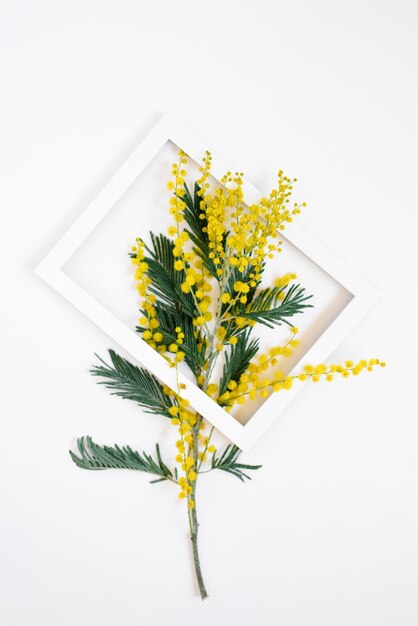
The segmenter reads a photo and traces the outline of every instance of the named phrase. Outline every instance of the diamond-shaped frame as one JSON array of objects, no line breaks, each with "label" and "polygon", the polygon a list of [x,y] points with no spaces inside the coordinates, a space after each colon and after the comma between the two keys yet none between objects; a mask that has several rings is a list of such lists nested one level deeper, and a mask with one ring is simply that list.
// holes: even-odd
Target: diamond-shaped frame
[{"label": "diamond-shaped frame", "polygon": [[[90,234],[167,142],[171,141],[198,163],[208,148],[194,137],[173,118],[165,115],[112,177],[86,209],[36,268],[36,273],[97,325],[133,357],[171,388],[176,388],[175,373],[165,360],[133,331],[83,289],[62,270],[63,266],[81,244]],[[298,224],[293,223],[284,238],[295,246],[350,293],[353,297],[312,346],[301,358],[306,362],[323,362],[347,335],[371,307],[379,293],[360,276],[322,245]],[[187,378],[179,372],[179,382],[186,385],[183,395],[197,411],[242,450],[247,451],[265,431],[303,386],[296,386],[285,393],[272,394],[253,415],[247,424],[242,425]],[[243,189],[245,200],[254,203],[262,196],[261,192],[245,181]],[[214,157],[211,174],[218,181],[228,168],[220,159]]]}]

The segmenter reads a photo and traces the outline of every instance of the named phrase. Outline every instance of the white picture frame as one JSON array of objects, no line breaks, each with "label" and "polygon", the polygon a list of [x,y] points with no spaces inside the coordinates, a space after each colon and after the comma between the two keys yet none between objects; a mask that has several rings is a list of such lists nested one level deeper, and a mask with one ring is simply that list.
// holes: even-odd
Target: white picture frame
[{"label": "white picture frame", "polygon": [[[63,266],[167,142],[171,141],[198,163],[208,148],[170,116],[165,115],[157,124],[107,183],[91,203],[40,263],[35,270],[38,275],[84,314],[140,363],[171,388],[175,388],[175,373],[164,358],[155,351],[132,329],[114,315],[63,271]],[[303,356],[303,362],[321,363],[328,357],[371,307],[379,293],[360,276],[321,244],[302,227],[294,223],[284,237],[293,244],[352,295],[350,301]],[[296,385],[289,391],[273,394],[268,398],[245,425],[241,424],[180,372],[178,381],[186,385],[183,395],[199,413],[243,451],[249,450],[301,389],[303,385]],[[245,201],[251,203],[261,198],[262,193],[246,181],[243,188]],[[212,158],[212,174],[218,181],[228,168],[219,158]]]}]

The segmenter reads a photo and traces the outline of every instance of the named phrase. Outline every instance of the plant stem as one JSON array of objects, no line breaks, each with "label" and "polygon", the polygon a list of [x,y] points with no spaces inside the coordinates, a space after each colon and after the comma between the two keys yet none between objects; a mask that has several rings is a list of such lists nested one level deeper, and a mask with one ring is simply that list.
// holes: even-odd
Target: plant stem
[{"label": "plant stem", "polygon": [[202,574],[200,563],[198,547],[198,528],[199,524],[197,520],[196,508],[193,508],[191,512],[192,522],[192,531],[191,536],[193,555],[194,564],[196,577],[199,589],[202,601],[209,596],[206,590]]},{"label": "plant stem", "polygon": [[[196,480],[192,482],[192,491],[188,500],[193,502],[193,508],[189,510],[189,517],[190,525],[193,556],[196,578],[198,583],[201,599],[203,600],[208,597],[203,578],[200,563],[198,547],[198,531],[199,525],[197,517],[196,500],[196,492],[197,476]],[[200,428],[203,419],[200,415],[198,421],[192,431],[193,435],[193,456],[195,464],[194,466],[197,472],[198,454],[198,439]]]}]

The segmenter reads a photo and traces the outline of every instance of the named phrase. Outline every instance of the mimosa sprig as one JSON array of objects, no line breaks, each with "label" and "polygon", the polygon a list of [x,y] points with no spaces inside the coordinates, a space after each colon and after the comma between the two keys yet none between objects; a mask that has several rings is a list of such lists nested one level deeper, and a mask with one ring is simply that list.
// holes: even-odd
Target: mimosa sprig
[{"label": "mimosa sprig", "polygon": [[[231,474],[243,482],[250,477],[249,473],[262,466],[240,463],[240,450],[230,443],[219,454],[213,442],[214,427],[209,429],[203,417],[192,409],[182,394],[184,386],[178,382],[179,363],[185,363],[198,386],[229,412],[250,400],[268,397],[270,393],[290,389],[295,381],[332,381],[335,376],[349,377],[385,364],[377,359],[361,360],[357,363],[306,365],[298,375],[285,375],[278,367],[282,359],[290,356],[299,343],[294,319],[311,306],[311,298],[292,273],[280,276],[268,287],[261,286],[266,265],[281,249],[280,233],[306,204],[290,203],[295,179],[290,179],[279,170],[276,187],[256,204],[246,206],[243,195],[243,174],[227,172],[221,180],[221,186],[213,189],[209,181],[212,157],[208,152],[204,158],[198,180],[190,187],[186,181],[187,156],[180,150],[178,162],[172,165],[172,179],[168,184],[173,225],[168,228],[168,235],[151,233],[147,242],[138,236],[130,254],[135,270],[135,278],[141,302],[139,322],[136,330],[145,341],[165,358],[176,371],[176,389],[170,389],[144,368],[138,367],[110,350],[110,364],[101,359],[90,371],[114,394],[133,401],[146,412],[167,418],[177,430],[176,450],[173,462],[164,463],[158,443],[154,455],[133,450],[128,446],[99,446],[89,436],[78,439],[78,454],[70,453],[74,462],[83,469],[98,470],[117,468],[141,471],[153,475],[153,482],[170,481],[178,486],[180,499],[186,502],[195,573],[202,599],[207,597],[198,551],[197,484],[200,475],[218,470]],[[286,325],[290,331],[287,340],[264,353],[260,353],[260,341],[254,332],[258,323],[273,331],[277,326]]]}]

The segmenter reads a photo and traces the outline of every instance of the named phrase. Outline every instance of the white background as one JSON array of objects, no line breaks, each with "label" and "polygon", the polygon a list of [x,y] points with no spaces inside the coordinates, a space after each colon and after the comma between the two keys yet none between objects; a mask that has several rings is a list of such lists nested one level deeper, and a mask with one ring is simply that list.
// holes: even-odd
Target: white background
[{"label": "white background", "polygon": [[[302,626],[415,626],[418,622],[418,455],[418,433],[415,360],[416,342],[416,283],[417,5],[414,1],[226,2],[87,0],[29,2],[2,0],[0,7],[1,205],[2,330],[1,549],[0,619],[3,626],[127,626],[145,624],[179,626],[185,623]],[[102,443],[128,443],[147,450],[163,435],[166,424],[109,395],[87,374],[95,351],[102,354],[113,343],[33,274],[33,268],[164,112],[170,113],[259,187],[268,192],[279,166],[299,178],[299,196],[310,203],[300,222],[383,292],[380,301],[335,353],[333,360],[378,356],[387,359],[388,368],[354,380],[307,386],[245,459],[264,465],[247,486],[222,473],[201,477],[200,504],[202,561],[210,598],[201,604],[192,576],[185,513],[170,485],[149,485],[142,474],[123,472],[84,473],[71,464],[67,452],[78,435],[91,434]],[[107,281],[97,258],[97,280]]]}]

